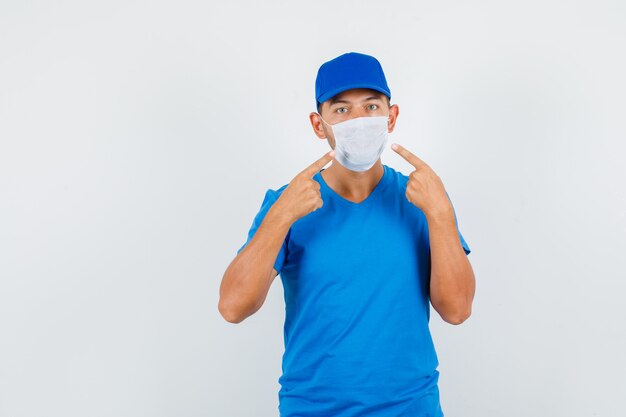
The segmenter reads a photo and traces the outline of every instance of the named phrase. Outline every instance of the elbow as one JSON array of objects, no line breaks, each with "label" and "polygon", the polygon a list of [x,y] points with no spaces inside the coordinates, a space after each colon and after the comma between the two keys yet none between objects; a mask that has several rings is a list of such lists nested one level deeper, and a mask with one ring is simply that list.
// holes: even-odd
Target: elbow
[{"label": "elbow", "polygon": [[230,323],[237,324],[243,321],[246,317],[227,305],[226,303],[221,300],[218,305],[218,310],[220,314],[226,321]]},{"label": "elbow", "polygon": [[466,310],[464,311],[458,312],[454,314],[447,315],[444,319],[447,323],[454,325],[459,325],[466,321],[471,315],[471,310]]},{"label": "elbow", "polygon": [[[228,270],[223,279],[220,289],[220,293],[218,305],[218,310],[220,314],[227,322],[235,324],[240,323],[253,314],[262,306],[264,300],[260,300],[247,288],[242,288],[238,282],[243,281],[226,275]],[[231,281],[235,282],[234,285]]]},{"label": "elbow", "polygon": [[221,315],[227,322],[235,324],[241,323],[241,322],[258,311],[261,305],[260,303],[248,301],[243,302],[239,300],[237,301],[232,300],[220,299],[218,309]]},{"label": "elbow", "polygon": [[455,325],[459,325],[466,321],[471,315],[472,309],[471,304],[457,304],[459,303],[440,305],[442,304],[438,303],[433,305],[440,316],[444,321],[450,324]]},{"label": "elbow", "polygon": [[247,316],[243,314],[242,304],[238,298],[233,292],[228,284],[232,279],[229,274],[231,267],[230,265],[223,276],[219,292],[218,310],[223,319],[230,323],[236,324],[242,322]]}]

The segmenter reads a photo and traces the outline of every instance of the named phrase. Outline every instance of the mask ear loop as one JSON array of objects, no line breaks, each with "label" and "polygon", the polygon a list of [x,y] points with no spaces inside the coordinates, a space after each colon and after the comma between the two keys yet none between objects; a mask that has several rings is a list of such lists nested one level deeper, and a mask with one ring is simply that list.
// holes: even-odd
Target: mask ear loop
[{"label": "mask ear loop", "polygon": [[333,126],[332,125],[325,121],[325,119],[321,116],[322,115],[318,113],[319,116],[321,120],[329,126]]},{"label": "mask ear loop", "polygon": [[[327,123],[324,119],[321,115],[321,114],[318,113],[318,115],[322,121],[332,128],[332,124],[331,126],[328,122]],[[327,139],[327,137],[324,138]]]}]

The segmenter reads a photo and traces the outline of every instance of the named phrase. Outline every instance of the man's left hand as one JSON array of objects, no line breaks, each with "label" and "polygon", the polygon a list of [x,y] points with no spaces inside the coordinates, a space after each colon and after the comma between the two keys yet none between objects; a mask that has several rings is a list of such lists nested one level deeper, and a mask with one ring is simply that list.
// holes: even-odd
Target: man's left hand
[{"label": "man's left hand", "polygon": [[406,198],[414,205],[422,210],[427,216],[436,215],[446,215],[452,213],[452,206],[445,190],[442,180],[429,165],[405,148],[398,144],[393,143],[390,147],[416,169],[410,173],[406,188]]}]

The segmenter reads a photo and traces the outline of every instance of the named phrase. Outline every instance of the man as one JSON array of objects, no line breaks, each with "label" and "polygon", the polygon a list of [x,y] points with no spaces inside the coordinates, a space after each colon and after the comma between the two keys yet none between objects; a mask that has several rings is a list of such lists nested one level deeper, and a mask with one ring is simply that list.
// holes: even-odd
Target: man
[{"label": "man", "polygon": [[[269,189],[248,233],[248,238],[225,272],[220,289],[219,311],[228,322],[239,323],[262,306],[274,278],[280,273],[284,289],[286,312],[279,410],[282,417],[323,416],[424,416],[443,417],[438,388],[438,360],[429,329],[430,303],[446,322],[459,325],[470,316],[476,281],[467,256],[471,251],[459,230],[455,211],[440,179],[427,164],[402,146],[393,144],[392,148],[412,165],[414,170],[407,176],[382,163],[379,157],[397,120],[399,107],[390,103],[391,94],[380,63],[372,56],[351,52],[327,62],[319,68],[316,83],[316,111],[309,116],[315,134],[333,149],[299,173],[292,181],[275,190]],[[332,160],[331,167],[323,169]]]}]

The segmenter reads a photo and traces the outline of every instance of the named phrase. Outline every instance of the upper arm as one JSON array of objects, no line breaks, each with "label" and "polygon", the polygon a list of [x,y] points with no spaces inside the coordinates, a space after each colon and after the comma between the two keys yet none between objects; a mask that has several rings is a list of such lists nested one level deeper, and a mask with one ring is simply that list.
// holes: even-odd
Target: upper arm
[{"label": "upper arm", "polygon": [[[270,208],[275,202],[277,198],[274,190],[270,189],[266,191],[264,199],[258,212],[255,216],[249,229],[246,240],[243,244],[237,251],[238,255],[252,239]],[[287,255],[287,243],[289,231],[285,240],[283,241],[273,265],[274,271],[277,271],[275,275],[273,271],[270,277],[272,279],[281,271]]]}]

